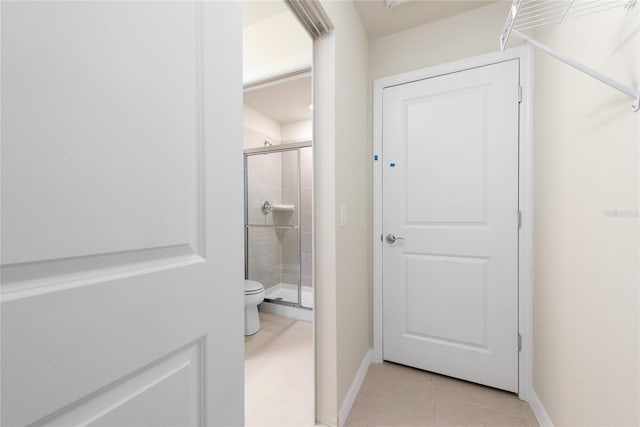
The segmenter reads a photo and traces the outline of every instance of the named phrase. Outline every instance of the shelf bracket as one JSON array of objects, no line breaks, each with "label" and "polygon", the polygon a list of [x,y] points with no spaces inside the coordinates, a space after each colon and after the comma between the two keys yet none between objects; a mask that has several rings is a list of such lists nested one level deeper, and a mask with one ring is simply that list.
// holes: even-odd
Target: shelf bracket
[{"label": "shelf bracket", "polygon": [[512,30],[511,34],[536,47],[549,55],[582,72],[621,92],[633,99],[632,109],[636,112],[640,110],[640,92],[632,88],[623,85],[618,82],[567,56],[559,52],[516,30]]}]

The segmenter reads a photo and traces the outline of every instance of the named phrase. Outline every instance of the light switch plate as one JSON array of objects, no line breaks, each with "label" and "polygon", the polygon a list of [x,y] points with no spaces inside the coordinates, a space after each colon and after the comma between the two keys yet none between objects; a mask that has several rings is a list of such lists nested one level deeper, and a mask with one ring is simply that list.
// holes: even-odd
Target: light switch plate
[{"label": "light switch plate", "polygon": [[346,227],[347,223],[347,207],[345,203],[340,203],[339,208],[339,226],[344,227]]}]

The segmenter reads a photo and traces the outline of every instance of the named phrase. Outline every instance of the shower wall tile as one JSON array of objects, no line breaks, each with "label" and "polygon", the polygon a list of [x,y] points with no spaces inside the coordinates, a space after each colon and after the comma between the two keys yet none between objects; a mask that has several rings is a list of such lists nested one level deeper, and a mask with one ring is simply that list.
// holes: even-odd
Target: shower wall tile
[{"label": "shower wall tile", "polygon": [[298,247],[298,242],[299,230],[295,229],[296,230],[287,230],[283,236],[282,245],[282,282],[290,284],[297,285],[299,281],[300,273],[300,261]]},{"label": "shower wall tile", "polygon": [[[273,224],[272,215],[263,215],[260,209],[262,202],[267,200],[273,203],[279,203],[282,194],[281,169],[281,160],[279,155],[253,155],[247,157],[247,204],[246,209],[249,224]],[[248,242],[248,278],[259,281],[267,288],[276,285],[281,282],[282,249],[282,241],[275,229],[263,229],[254,227],[249,229]],[[275,145],[281,142],[245,125],[244,132],[244,148],[263,146],[265,140]]]},{"label": "shower wall tile", "polygon": [[312,235],[311,231],[301,231],[301,253],[310,255],[312,251]]},{"label": "shower wall tile", "polygon": [[298,274],[296,273],[284,273],[283,271],[282,276],[282,283],[294,285],[297,285],[298,278]]},{"label": "shower wall tile", "polygon": [[[282,283],[298,284],[298,280],[304,286],[312,286],[312,179],[313,169],[312,148],[300,149],[300,162],[296,151],[249,156],[247,162],[248,186],[248,196],[247,211],[249,223],[258,224],[299,225],[298,230],[269,229],[251,228],[249,234],[249,247],[248,262],[249,278],[260,281],[266,288]],[[267,199],[273,204],[288,204],[296,206],[294,213],[272,213],[265,216],[260,210],[260,204]],[[258,142],[265,136],[254,131],[245,129],[245,137],[253,138],[252,146],[259,146]]]},{"label": "shower wall tile", "polygon": [[300,202],[301,206],[300,213],[301,251],[301,262],[300,266],[301,274],[301,282],[303,286],[312,286],[312,223],[313,219],[312,214],[312,195],[313,173],[313,151],[311,147],[300,149],[300,178],[301,198]]},{"label": "shower wall tile", "polygon": [[272,229],[250,228],[248,242],[249,246],[248,261],[248,278],[254,280],[259,281],[266,289],[281,282],[281,272],[282,258],[281,243],[276,232]]},{"label": "shower wall tile", "polygon": [[264,201],[269,201],[273,204],[281,203],[282,193],[282,184],[280,171],[281,167],[281,163],[280,156],[276,154],[266,154],[264,155],[253,155],[247,157],[247,180],[248,184],[247,195],[247,209],[248,219],[250,224],[273,224],[273,214],[265,215],[261,212],[260,207]]},{"label": "shower wall tile", "polygon": [[291,151],[282,153],[281,181],[282,183],[282,203],[296,206],[295,207],[295,211],[289,215],[287,225],[299,225],[298,186],[298,159],[297,150]]},{"label": "shower wall tile", "polygon": [[284,265],[291,265],[295,263],[296,267],[299,262],[298,235],[299,230],[290,230],[285,233],[284,238],[282,242],[283,251],[282,252],[282,261]]},{"label": "shower wall tile", "polygon": [[302,207],[300,214],[300,224],[303,232],[311,232],[312,218],[312,209],[310,208],[306,208]]},{"label": "shower wall tile", "polygon": [[312,280],[312,255],[303,253],[301,257],[301,269],[302,273],[301,278],[301,284],[304,286],[312,286],[313,281]]},{"label": "shower wall tile", "polygon": [[[310,211],[312,210],[312,205],[311,190],[302,188],[301,207],[301,211],[304,212],[305,210]],[[305,193],[310,193],[306,196]]]},{"label": "shower wall tile", "polygon": [[307,147],[300,150],[301,164],[302,167],[312,167],[313,163],[313,155],[312,157],[313,152],[312,147]]},{"label": "shower wall tile", "polygon": [[298,157],[296,149],[291,151],[283,152],[282,155],[282,171],[281,169],[283,186],[287,186],[292,189],[297,190],[298,182]]},{"label": "shower wall tile", "polygon": [[[298,189],[298,150],[283,153],[281,173],[282,185],[282,199],[284,204],[290,204],[295,206],[295,212],[289,216],[289,225],[299,225],[299,217],[300,211],[298,201],[299,194]],[[300,230],[296,229],[287,232],[284,237],[282,249],[283,276],[283,282],[286,283],[297,285],[299,281],[300,270],[299,263],[299,248],[298,235]]]}]

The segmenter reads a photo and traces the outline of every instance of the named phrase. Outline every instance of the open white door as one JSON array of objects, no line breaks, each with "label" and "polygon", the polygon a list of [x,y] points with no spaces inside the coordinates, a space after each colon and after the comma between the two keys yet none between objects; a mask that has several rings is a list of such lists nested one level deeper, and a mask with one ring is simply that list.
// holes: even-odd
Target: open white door
[{"label": "open white door", "polygon": [[239,425],[243,424],[242,103],[242,5],[234,2],[103,2],[2,2],[2,425],[44,424],[49,425]]},{"label": "open white door", "polygon": [[518,388],[518,113],[519,64],[516,59],[386,88],[383,93],[383,227],[385,238],[383,246],[383,359],[515,392]]}]

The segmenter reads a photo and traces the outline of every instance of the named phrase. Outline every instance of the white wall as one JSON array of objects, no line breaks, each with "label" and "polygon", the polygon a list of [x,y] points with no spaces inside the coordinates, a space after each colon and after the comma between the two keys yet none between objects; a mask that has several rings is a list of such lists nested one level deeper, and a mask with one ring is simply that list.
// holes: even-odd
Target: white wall
[{"label": "white wall", "polygon": [[[372,80],[382,77],[435,65],[499,50],[498,36],[504,25],[510,2],[497,2],[487,6],[414,28],[375,39],[370,41],[369,56],[370,76]],[[514,39],[508,46],[514,46],[518,44]]]},{"label": "white wall", "polygon": [[[539,52],[536,56],[534,107],[536,180],[535,207],[534,387],[555,425],[636,425],[640,423],[639,308],[638,145],[640,141],[640,113],[631,113],[631,99]],[[508,2],[498,2],[457,16],[370,41],[370,80],[498,50],[498,36],[507,13]],[[640,7],[627,14],[622,9],[566,22],[561,26],[540,28],[536,33],[541,41],[584,62],[629,85],[638,86],[640,41]],[[508,45],[518,45],[514,38]]]},{"label": "white wall", "polygon": [[315,125],[314,130],[314,202],[315,224],[314,234],[315,314],[314,318],[316,355],[316,421],[329,425],[337,425],[337,364],[336,283],[336,258],[335,249],[336,235],[335,186],[336,182],[335,171],[335,101],[336,97],[335,88],[336,38],[334,34],[314,41],[314,121]]},{"label": "white wall", "polygon": [[278,144],[282,142],[295,142],[308,141],[312,139],[313,128],[313,124],[311,119],[285,123],[280,123],[250,106],[244,103],[244,123],[245,133],[244,148],[253,148],[263,146],[264,140],[266,139],[273,144]]},{"label": "white wall", "polygon": [[271,144],[279,144],[282,139],[281,132],[281,127],[279,123],[259,111],[244,103],[243,127],[244,125],[244,149],[250,148],[261,147],[264,145],[264,140],[268,140]]},{"label": "white wall", "polygon": [[[367,39],[353,2],[326,2],[322,4],[335,27],[333,34],[315,42],[314,103],[316,119],[315,139],[316,205],[316,294],[317,298],[316,321],[317,363],[317,417],[319,422],[334,425],[338,422],[337,413],[363,359],[370,347],[371,240],[370,147],[367,137]],[[347,204],[348,220],[345,227],[338,227],[336,210],[341,202]]]},{"label": "white wall", "polygon": [[243,35],[244,51],[243,60],[243,80],[245,84],[311,67],[313,55],[312,50],[312,42],[308,35],[292,13],[289,10],[244,28]]},{"label": "white wall", "polygon": [[337,276],[336,281],[337,294],[338,382],[337,402],[340,408],[359,368],[371,345],[372,242],[372,195],[371,191],[372,149],[368,135],[368,110],[367,97],[369,85],[367,81],[368,69],[368,40],[354,5],[350,2],[342,5],[339,16],[333,21],[337,29],[338,42],[336,46],[336,186],[335,191],[336,209],[340,209],[341,204],[346,207],[346,225],[338,227],[336,235]]},{"label": "white wall", "polygon": [[[535,389],[555,425],[640,425],[639,316],[639,235],[638,218],[640,114],[631,112],[631,99],[540,52],[536,57],[534,107],[536,173],[535,272],[534,336],[535,344]],[[640,7],[636,6],[632,11],[614,10],[536,30],[539,40],[626,84],[637,87],[640,74]]]},{"label": "white wall", "polygon": [[312,139],[313,126],[311,118],[310,120],[303,120],[294,122],[284,123],[281,125],[281,129],[282,141],[290,142],[299,141],[307,141]]}]

